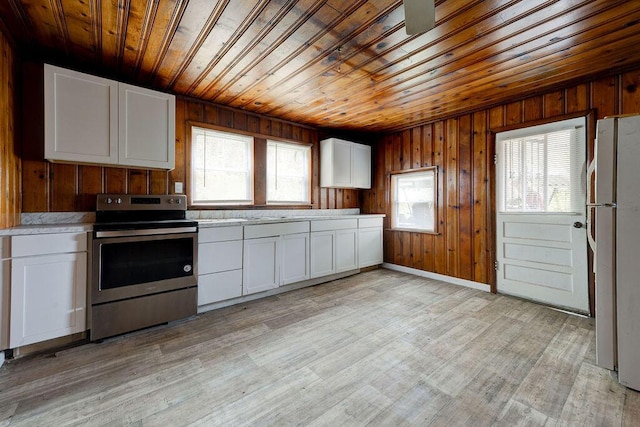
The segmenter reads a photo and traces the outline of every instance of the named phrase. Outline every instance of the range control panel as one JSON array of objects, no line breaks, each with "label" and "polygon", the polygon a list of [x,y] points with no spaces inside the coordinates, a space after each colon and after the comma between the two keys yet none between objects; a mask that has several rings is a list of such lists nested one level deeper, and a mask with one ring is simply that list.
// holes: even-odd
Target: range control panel
[{"label": "range control panel", "polygon": [[97,197],[96,211],[128,211],[151,210],[187,210],[187,200],[185,195],[137,195],[115,194],[99,194]]}]

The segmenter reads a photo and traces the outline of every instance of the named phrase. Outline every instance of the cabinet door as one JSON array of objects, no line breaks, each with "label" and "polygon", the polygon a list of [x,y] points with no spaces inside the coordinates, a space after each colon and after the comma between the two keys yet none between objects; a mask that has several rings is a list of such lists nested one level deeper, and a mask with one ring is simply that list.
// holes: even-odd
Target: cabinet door
[{"label": "cabinet door", "polygon": [[344,142],[339,140],[334,140],[333,145],[333,186],[338,187],[352,187],[352,176],[351,166],[352,168],[351,148],[352,144],[348,142]]},{"label": "cabinet door", "polygon": [[381,227],[375,227],[373,228],[366,228],[358,230],[359,231],[358,240],[359,252],[358,250],[359,266],[361,268],[381,264],[383,261],[383,233]]},{"label": "cabinet door", "polygon": [[279,245],[280,237],[270,237],[266,238],[244,240],[243,286],[243,295],[246,295],[275,288],[279,286]]},{"label": "cabinet door", "polygon": [[351,169],[352,177],[352,183],[353,187],[367,189],[371,188],[371,147],[361,144],[352,144],[352,164]]},{"label": "cabinet door", "polygon": [[86,252],[32,257],[16,258],[12,260],[10,347],[13,348],[84,331],[86,323]]},{"label": "cabinet door", "polygon": [[300,234],[284,235],[281,240],[282,246],[281,279],[281,284],[284,285],[309,279],[309,233],[302,233]]},{"label": "cabinet door", "polygon": [[202,275],[198,275],[198,306],[201,306],[242,296],[242,270],[233,270],[224,272]]},{"label": "cabinet door", "polygon": [[65,161],[110,164],[117,164],[118,158],[118,82],[52,66],[44,65],[45,138],[45,159]]},{"label": "cabinet door", "polygon": [[310,234],[310,274],[311,278],[319,277],[332,274],[336,272],[335,263],[335,231],[325,231],[323,232],[314,232]]},{"label": "cabinet door", "polygon": [[220,242],[200,243],[198,246],[198,274],[200,275],[225,271],[240,269],[242,268],[242,257],[243,243],[241,239],[236,241]]},{"label": "cabinet door", "polygon": [[335,232],[336,272],[341,272],[356,269],[358,268],[358,229],[351,229],[349,230],[339,230]]},{"label": "cabinet door", "polygon": [[119,161],[121,165],[152,168],[173,169],[175,165],[175,96],[121,83],[119,87]]},{"label": "cabinet door", "polygon": [[4,237],[0,237],[0,351],[7,349],[9,346],[10,305],[11,289],[11,262],[9,258],[10,257],[11,237],[6,236]]}]

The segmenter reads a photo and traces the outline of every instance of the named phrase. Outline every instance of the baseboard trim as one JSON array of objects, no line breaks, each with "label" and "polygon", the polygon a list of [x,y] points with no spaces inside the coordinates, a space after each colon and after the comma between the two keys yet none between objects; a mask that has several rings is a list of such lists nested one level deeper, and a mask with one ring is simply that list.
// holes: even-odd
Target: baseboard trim
[{"label": "baseboard trim", "polygon": [[406,273],[426,278],[438,280],[449,283],[486,292],[490,292],[490,285],[478,282],[453,277],[408,267],[390,263],[383,263],[382,267],[387,269]]}]

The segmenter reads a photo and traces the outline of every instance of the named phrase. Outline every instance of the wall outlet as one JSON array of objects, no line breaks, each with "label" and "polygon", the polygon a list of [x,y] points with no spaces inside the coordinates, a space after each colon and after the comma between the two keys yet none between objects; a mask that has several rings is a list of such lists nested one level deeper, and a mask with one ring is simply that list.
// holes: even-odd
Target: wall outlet
[{"label": "wall outlet", "polygon": [[174,192],[177,194],[182,194],[184,190],[182,182],[175,182],[174,185]]}]

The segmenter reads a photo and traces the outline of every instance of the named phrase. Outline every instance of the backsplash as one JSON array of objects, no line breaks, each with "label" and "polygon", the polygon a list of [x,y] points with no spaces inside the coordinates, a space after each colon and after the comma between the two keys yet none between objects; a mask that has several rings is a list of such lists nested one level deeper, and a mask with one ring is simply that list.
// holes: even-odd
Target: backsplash
[{"label": "backsplash", "polygon": [[68,224],[91,223],[95,223],[95,212],[37,212],[33,213],[21,213],[21,225],[59,224]]},{"label": "backsplash", "polygon": [[[297,209],[289,210],[191,210],[187,211],[187,218],[192,220],[203,219],[253,218],[294,217],[326,216],[349,215],[356,215],[360,213],[360,208],[348,208],[346,209],[324,209],[302,210]],[[95,212],[37,212],[33,213],[21,213],[21,225],[62,224],[70,224],[91,223],[95,223]]]},{"label": "backsplash", "polygon": [[298,209],[288,210],[193,210],[187,211],[187,219],[217,219],[240,218],[262,218],[285,217],[335,216],[338,215],[356,215],[360,213],[360,208],[349,208],[345,209],[324,209],[302,210]]}]

